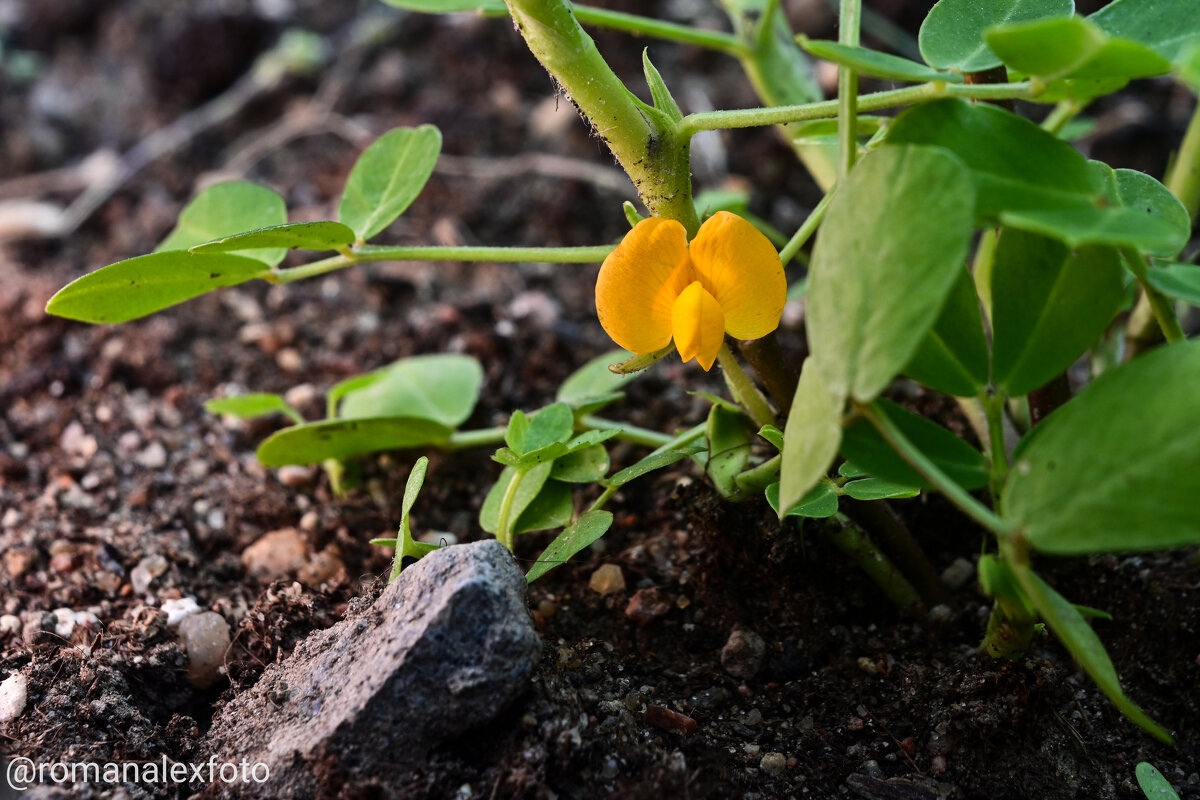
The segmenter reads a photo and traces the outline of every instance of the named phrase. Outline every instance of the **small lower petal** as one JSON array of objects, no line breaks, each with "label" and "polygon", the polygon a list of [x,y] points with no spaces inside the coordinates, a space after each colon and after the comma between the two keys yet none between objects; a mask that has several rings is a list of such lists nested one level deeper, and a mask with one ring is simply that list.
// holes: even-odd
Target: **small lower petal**
[{"label": "small lower petal", "polygon": [[673,305],[671,322],[672,332],[676,347],[683,361],[695,358],[707,372],[711,368],[723,343],[725,330],[725,318],[719,302],[697,281],[692,283],[681,292]]}]

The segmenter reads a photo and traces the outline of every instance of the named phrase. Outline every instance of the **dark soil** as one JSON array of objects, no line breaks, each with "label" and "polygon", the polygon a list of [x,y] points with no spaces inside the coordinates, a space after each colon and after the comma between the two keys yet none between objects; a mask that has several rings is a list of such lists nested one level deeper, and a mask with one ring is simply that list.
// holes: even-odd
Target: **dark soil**
[{"label": "dark soil", "polygon": [[[30,680],[26,713],[0,729],[0,752],[40,761],[190,761],[216,710],[310,633],[343,618],[351,599],[376,595],[391,554],[366,542],[393,533],[413,452],[364,460],[361,489],[336,499],[320,472],[264,470],[253,449],[280,421],[228,423],[203,411],[203,400],[234,390],[289,392],[314,419],[330,384],[414,353],[454,351],[476,356],[486,368],[485,395],[467,428],[502,424],[512,409],[541,407],[571,370],[611,346],[593,317],[594,266],[379,264],[285,287],[248,286],[216,293],[134,324],[95,328],[45,316],[42,309],[54,290],[88,269],[151,250],[210,172],[262,181],[287,196],[295,220],[329,218],[352,160],[368,140],[394,126],[431,122],[443,129],[447,158],[416,205],[384,235],[389,242],[578,245],[614,240],[624,229],[620,175],[503,20],[401,16],[374,3],[222,2],[218,10],[143,1],[0,3],[5,49],[34,53],[37,67],[27,78],[0,70],[0,197],[67,201],[89,181],[73,167],[101,149],[127,150],[147,134],[225,90],[286,27],[301,26],[328,36],[337,64],[314,78],[292,78],[133,177],[69,239],[0,244],[0,613],[19,616],[22,632],[0,634],[0,678],[20,669]],[[611,504],[618,521],[602,544],[533,585],[529,602],[544,639],[544,663],[528,695],[485,730],[439,749],[399,796],[417,798],[855,797],[870,798],[1138,798],[1133,765],[1153,761],[1187,798],[1200,798],[1200,565],[1190,553],[1040,563],[1044,575],[1068,598],[1114,614],[1096,623],[1130,695],[1178,738],[1178,747],[1162,746],[1121,717],[1051,638],[1041,638],[1024,661],[1000,663],[977,654],[988,607],[971,579],[952,593],[953,604],[915,620],[900,614],[814,527],[781,526],[765,503],[723,504],[695,471],[681,466],[633,484]],[[703,187],[750,183],[754,210],[784,230],[793,230],[817,196],[770,130],[710,138],[697,176]],[[1097,157],[1161,174],[1193,101],[1168,83],[1143,82],[1095,111],[1107,123],[1088,145]],[[499,467],[482,451],[431,455],[428,484],[415,510],[416,529],[439,539],[477,540],[477,510]],[[701,421],[707,404],[686,392],[719,384],[677,361],[655,367],[612,414],[660,430]],[[160,606],[186,597],[225,616],[235,634],[223,681],[203,692],[188,684],[185,655]],[[732,62],[655,43],[650,53],[687,108],[750,106],[755,100]],[[983,535],[934,496],[895,504],[940,569],[979,554]],[[239,553],[267,532],[296,527],[313,556],[299,575],[265,584],[247,575]],[[768,645],[760,672],[735,679],[720,661],[733,630],[755,631]],[[622,75],[639,76],[641,41],[599,32],[595,38]],[[114,795],[101,787],[59,786],[61,797],[186,797],[190,790],[128,785]],[[603,597],[589,589],[589,575],[605,562],[621,565],[628,589]],[[355,15],[380,15],[382,45],[356,49],[348,34]],[[299,136],[278,136],[314,96],[330,101]],[[167,567],[141,594],[130,585],[135,565],[157,555]],[[832,34],[820,4],[794,4],[814,36]],[[894,2],[877,4],[914,31],[925,5]],[[780,339],[791,354],[802,348],[798,315],[788,314]],[[674,14],[719,20],[708,4],[662,3]],[[367,774],[340,797],[386,797]],[[531,562],[548,537],[531,534],[517,555]],[[60,636],[55,609],[79,611],[73,631]],[[620,445],[613,460],[628,464],[642,451]]]}]

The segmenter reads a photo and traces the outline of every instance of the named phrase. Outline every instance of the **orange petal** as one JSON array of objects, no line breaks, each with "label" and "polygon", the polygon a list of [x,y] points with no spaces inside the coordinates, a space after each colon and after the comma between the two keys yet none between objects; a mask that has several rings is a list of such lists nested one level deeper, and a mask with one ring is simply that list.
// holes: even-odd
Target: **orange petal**
[{"label": "orange petal", "polygon": [[720,305],[724,313],[726,332],[738,339],[752,339],[764,336],[777,328],[786,299],[787,283],[779,256],[771,242],[749,222],[729,212],[720,211],[704,222],[690,246],[693,267],[699,279]]},{"label": "orange petal", "polygon": [[680,293],[673,306],[671,326],[676,346],[684,363],[694,357],[706,371],[710,369],[723,343],[725,328],[725,316],[718,302],[699,282],[695,280]]},{"label": "orange petal", "polygon": [[685,229],[678,221],[650,217],[638,223],[604,261],[598,276],[596,290],[596,306],[601,325],[617,344],[636,354],[647,354],[666,347],[671,339],[672,306],[683,287],[693,280],[687,247]]}]

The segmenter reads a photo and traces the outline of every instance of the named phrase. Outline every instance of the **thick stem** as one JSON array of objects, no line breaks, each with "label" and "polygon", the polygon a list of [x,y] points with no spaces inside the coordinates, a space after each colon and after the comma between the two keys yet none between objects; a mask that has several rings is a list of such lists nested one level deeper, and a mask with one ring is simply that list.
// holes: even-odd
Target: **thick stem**
[{"label": "thick stem", "polygon": [[562,87],[580,112],[605,142],[638,189],[640,199],[653,216],[675,219],[682,223],[691,237],[700,226],[692,200],[689,152],[690,137],[676,136],[665,115],[647,115],[604,60],[593,42],[576,20],[569,3],[564,0],[506,0],[511,16],[530,49],[549,73]]},{"label": "thick stem", "polygon": [[[842,64],[838,69],[838,132],[839,178],[844,178],[852,168],[857,158],[857,115],[858,75],[856,71]],[[839,43],[848,46],[858,46],[861,10],[861,0],[841,0],[839,15]]]},{"label": "thick stem", "polygon": [[739,342],[739,350],[753,368],[766,389],[768,394],[778,408],[790,408],[798,382],[798,372],[786,362],[776,336],[774,331],[761,339]]},{"label": "thick stem", "polygon": [[726,344],[722,344],[717,358],[736,400],[743,406],[757,426],[774,425],[777,421],[774,413],[760,390],[752,382]]},{"label": "thick stem", "polygon": [[994,508],[1000,508],[1002,488],[1006,480],[1009,467],[1004,430],[1004,412],[1006,397],[1001,391],[990,394],[981,394],[979,399],[986,418],[988,435],[986,440],[991,461],[989,484]]},{"label": "thick stem", "polygon": [[950,604],[951,600],[949,593],[924,552],[909,529],[886,501],[860,501],[844,495],[839,501],[844,512],[870,534],[889,555],[900,571],[920,595],[926,605]]},{"label": "thick stem", "polygon": [[862,531],[857,525],[843,515],[838,515],[837,523],[822,526],[822,530],[830,541],[856,564],[887,596],[896,607],[904,611],[919,611],[923,605],[916,591],[901,573]]},{"label": "thick stem", "polygon": [[514,552],[515,542],[515,535],[512,531],[516,521],[510,519],[512,508],[517,492],[526,472],[519,469],[515,469],[511,480],[503,496],[498,515],[498,522],[496,538],[510,550]]},{"label": "thick stem", "polygon": [[[1181,342],[1185,337],[1170,300],[1148,282],[1148,264],[1144,255],[1132,248],[1122,248],[1121,251],[1127,265],[1134,274],[1143,290],[1143,302],[1148,304],[1159,327],[1168,343]],[[1134,338],[1131,331],[1130,339]]]}]

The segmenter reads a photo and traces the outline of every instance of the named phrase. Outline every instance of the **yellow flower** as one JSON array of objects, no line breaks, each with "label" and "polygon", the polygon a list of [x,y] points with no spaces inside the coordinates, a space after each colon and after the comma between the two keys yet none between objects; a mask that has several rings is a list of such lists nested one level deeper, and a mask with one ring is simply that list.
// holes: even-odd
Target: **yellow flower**
[{"label": "yellow flower", "polygon": [[779,256],[770,241],[748,221],[722,210],[705,221],[689,246],[683,224],[671,219],[651,218],[639,222],[603,262],[596,286],[597,313],[604,329],[617,344],[641,356],[664,348],[673,340],[684,362],[695,358],[706,371],[712,367],[727,333],[738,339],[756,339],[777,328],[786,298],[786,280]]}]

